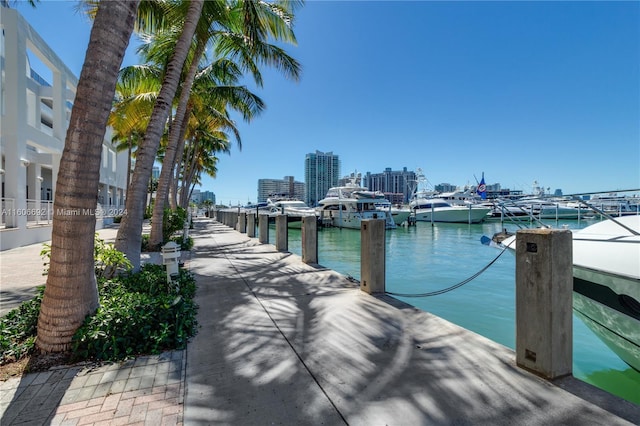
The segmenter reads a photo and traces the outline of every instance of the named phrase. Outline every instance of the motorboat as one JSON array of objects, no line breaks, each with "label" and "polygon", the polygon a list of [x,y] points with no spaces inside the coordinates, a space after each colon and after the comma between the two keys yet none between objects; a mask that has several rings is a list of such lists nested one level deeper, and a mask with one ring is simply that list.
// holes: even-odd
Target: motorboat
[{"label": "motorboat", "polygon": [[595,208],[606,214],[613,216],[637,215],[640,214],[640,198],[636,196],[628,196],[613,194],[602,195],[598,194],[589,200],[581,202]]},{"label": "motorboat", "polygon": [[540,198],[523,198],[515,201],[497,203],[492,213],[492,217],[502,217],[536,219],[571,220],[583,218],[593,213],[588,207],[563,200],[559,200]]},{"label": "motorboat", "polygon": [[[573,232],[573,308],[578,317],[615,353],[630,366],[640,372],[640,215],[607,219]],[[501,244],[515,251],[515,234],[503,240]]]},{"label": "motorboat", "polygon": [[349,183],[345,186],[333,187],[329,189],[324,199],[320,200],[317,210],[322,223],[341,228],[361,229],[361,224],[362,220],[371,219],[385,219],[385,229],[392,229],[396,228],[396,223],[393,218],[390,210],[377,208],[377,205],[384,202],[385,199],[384,194],[378,191],[372,191],[353,183]]},{"label": "motorboat", "polygon": [[302,221],[303,217],[314,216],[312,217],[317,217],[316,210],[300,200],[294,199],[278,199],[274,200],[268,199],[267,204],[269,208],[270,217],[273,218],[278,214],[286,214],[288,227],[293,228],[301,228]]},{"label": "motorboat", "polygon": [[483,221],[491,210],[489,207],[472,204],[462,205],[454,205],[446,200],[439,198],[414,198],[410,203],[410,207],[415,216],[416,221],[459,223],[479,223]]}]

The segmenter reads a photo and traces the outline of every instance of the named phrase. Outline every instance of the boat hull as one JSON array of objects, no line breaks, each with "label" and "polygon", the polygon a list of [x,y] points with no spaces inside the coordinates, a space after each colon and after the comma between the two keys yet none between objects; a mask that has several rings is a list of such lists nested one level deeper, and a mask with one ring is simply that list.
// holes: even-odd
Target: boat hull
[{"label": "boat hull", "polygon": [[340,212],[332,211],[331,222],[332,226],[340,228],[355,229],[360,230],[362,221],[369,219],[384,219],[385,221],[386,229],[393,229],[397,227],[392,217],[384,212],[367,212],[359,213],[343,212],[341,215]]},{"label": "boat hull", "polygon": [[448,207],[446,208],[424,209],[416,209],[415,212],[416,221],[455,223],[481,223],[486,217],[490,210],[489,208],[482,208]]},{"label": "boat hull", "polygon": [[[615,353],[624,361],[633,368],[640,371],[640,238],[629,230],[640,230],[640,216],[619,218],[617,223],[610,220],[598,223],[573,233],[573,308],[579,318]],[[503,240],[501,244],[515,251],[515,234]],[[623,229],[620,225],[624,225],[627,229]]]},{"label": "boat hull", "polygon": [[407,210],[392,209],[391,211],[391,215],[396,225],[401,225],[405,222],[408,222],[411,215],[411,211],[407,209]]}]

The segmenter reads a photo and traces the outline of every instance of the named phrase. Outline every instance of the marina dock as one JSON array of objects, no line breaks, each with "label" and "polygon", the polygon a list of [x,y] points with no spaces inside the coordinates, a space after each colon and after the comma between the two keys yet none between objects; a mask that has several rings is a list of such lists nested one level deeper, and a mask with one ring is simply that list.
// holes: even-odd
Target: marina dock
[{"label": "marina dock", "polygon": [[[385,295],[369,295],[341,274],[318,265],[304,264],[299,256],[281,251],[210,219],[196,219],[193,232],[194,248],[184,265],[196,275],[199,331],[183,353],[182,398],[176,401],[181,415],[174,424],[199,425],[317,424],[382,425],[545,425],[564,424],[587,425],[618,425],[637,424],[640,418],[640,407],[569,376],[549,382],[516,366],[514,351],[481,336]],[[16,424],[30,414],[17,392],[9,402],[2,400],[2,424]],[[30,383],[43,385],[32,377],[25,377],[15,386],[28,396]],[[58,403],[49,419],[64,420]],[[137,420],[143,423],[162,423],[148,414]],[[62,395],[65,407],[82,402]],[[11,422],[8,413],[20,409]],[[138,380],[139,386],[145,386],[145,380]]]}]

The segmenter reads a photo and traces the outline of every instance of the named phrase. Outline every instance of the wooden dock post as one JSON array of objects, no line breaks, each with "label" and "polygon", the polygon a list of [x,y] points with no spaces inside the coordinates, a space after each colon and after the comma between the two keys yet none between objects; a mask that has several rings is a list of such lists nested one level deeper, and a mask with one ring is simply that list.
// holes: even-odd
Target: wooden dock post
[{"label": "wooden dock post", "polygon": [[318,264],[318,240],[317,236],[318,220],[316,216],[304,216],[302,219],[301,231],[302,247],[302,262],[309,264]]},{"label": "wooden dock post", "polygon": [[385,219],[368,219],[361,222],[361,282],[360,289],[370,294],[375,293],[385,293],[385,256]]},{"label": "wooden dock post", "polygon": [[252,212],[251,213],[247,213],[247,236],[253,239],[256,235],[256,231],[255,227],[256,221],[256,213]]},{"label": "wooden dock post", "polygon": [[286,214],[277,214],[275,218],[276,226],[276,250],[284,252],[288,251],[288,228],[287,219],[288,219]]},{"label": "wooden dock post", "polygon": [[268,214],[259,214],[259,242],[264,244],[268,244],[269,242],[269,226],[268,222],[269,218]]},{"label": "wooden dock post", "polygon": [[517,232],[516,237],[516,361],[517,365],[548,379],[552,379],[572,374],[573,350],[572,309],[573,273],[572,235],[570,230],[526,229]]}]

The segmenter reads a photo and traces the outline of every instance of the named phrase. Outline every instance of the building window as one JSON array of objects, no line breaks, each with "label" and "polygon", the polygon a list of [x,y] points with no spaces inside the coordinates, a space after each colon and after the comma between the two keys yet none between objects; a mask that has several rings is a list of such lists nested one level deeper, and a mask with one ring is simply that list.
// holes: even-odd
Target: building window
[{"label": "building window", "polygon": [[109,152],[111,156],[111,170],[114,174],[116,171],[116,154],[113,150],[109,150]]},{"label": "building window", "polygon": [[104,144],[102,147],[102,166],[103,168],[107,168],[108,166],[108,149]]}]

